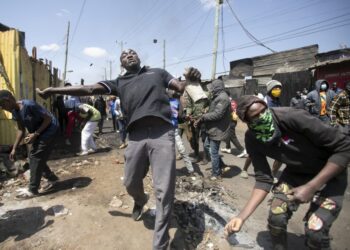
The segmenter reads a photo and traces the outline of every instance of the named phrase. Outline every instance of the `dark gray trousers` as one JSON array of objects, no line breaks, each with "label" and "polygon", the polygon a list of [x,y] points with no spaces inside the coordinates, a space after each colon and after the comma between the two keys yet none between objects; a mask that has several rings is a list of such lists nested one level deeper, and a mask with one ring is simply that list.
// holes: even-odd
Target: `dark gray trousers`
[{"label": "dark gray trousers", "polygon": [[153,181],[154,192],[156,200],[156,214],[153,243],[153,249],[166,249],[169,243],[169,238],[168,230],[169,228],[175,189],[175,149],[174,128],[170,123],[156,126],[148,126],[133,129],[129,134],[129,141],[125,153],[124,185],[126,186],[127,191],[133,198],[136,204],[143,205],[147,202],[144,192],[143,179],[151,166]]}]

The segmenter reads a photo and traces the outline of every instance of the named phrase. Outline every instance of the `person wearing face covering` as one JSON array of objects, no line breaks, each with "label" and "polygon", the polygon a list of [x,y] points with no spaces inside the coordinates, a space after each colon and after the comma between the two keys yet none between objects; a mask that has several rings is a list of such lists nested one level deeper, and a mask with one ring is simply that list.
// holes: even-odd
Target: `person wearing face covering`
[{"label": "person wearing face covering", "polygon": [[329,108],[330,112],[331,125],[339,127],[345,134],[350,135],[350,83],[349,81],[346,85],[345,89],[335,96]]},{"label": "person wearing face covering", "polygon": [[329,109],[331,102],[335,96],[335,92],[329,88],[329,83],[325,80],[317,80],[315,84],[315,89],[309,93],[308,92],[306,104],[309,108],[309,112],[313,115],[319,118],[319,119],[327,124],[329,124],[330,120],[329,115]]},{"label": "person wearing face covering", "polygon": [[280,98],[282,91],[282,83],[278,81],[274,80],[270,80],[272,81],[267,82],[266,86],[267,92],[266,97],[265,95],[264,101],[267,103],[268,107],[280,107],[281,105]]},{"label": "person wearing face covering", "polygon": [[[240,231],[245,221],[249,218],[271,191],[272,197],[269,210],[268,227],[274,249],[287,249],[287,223],[301,203],[310,203],[310,207],[305,216],[305,243],[309,249],[331,249],[329,232],[333,223],[338,216],[342,208],[342,203],[347,186],[347,166],[350,161],[350,138],[334,127],[328,126],[315,117],[310,115],[305,110],[288,107],[268,108],[265,102],[254,96],[243,96],[238,101],[237,113],[240,119],[247,124],[248,129],[245,135],[245,143],[247,151],[251,158],[254,168],[256,182],[250,198],[239,214],[228,222],[225,228],[226,236]],[[278,183],[273,186],[273,178],[267,157],[272,158],[286,164]]]}]

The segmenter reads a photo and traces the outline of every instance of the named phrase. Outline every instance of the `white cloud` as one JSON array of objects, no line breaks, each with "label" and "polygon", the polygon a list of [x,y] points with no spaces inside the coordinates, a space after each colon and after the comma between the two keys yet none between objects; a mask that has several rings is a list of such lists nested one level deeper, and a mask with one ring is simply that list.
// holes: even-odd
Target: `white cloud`
[{"label": "white cloud", "polygon": [[216,0],[200,0],[201,3],[204,9],[209,10],[207,9],[215,8],[216,4]]},{"label": "white cloud", "polygon": [[57,15],[55,16],[61,17],[64,15],[60,12],[59,12],[55,14]]},{"label": "white cloud", "polygon": [[56,51],[60,49],[60,46],[58,44],[54,43],[46,45],[42,45],[38,48],[41,50],[46,51]]},{"label": "white cloud", "polygon": [[84,54],[88,56],[96,58],[100,57],[104,57],[107,56],[107,51],[104,49],[96,47],[86,47],[88,48],[84,48],[83,53]]},{"label": "white cloud", "polygon": [[61,9],[61,12],[63,12],[67,14],[68,14],[72,13],[68,10],[66,9]]}]

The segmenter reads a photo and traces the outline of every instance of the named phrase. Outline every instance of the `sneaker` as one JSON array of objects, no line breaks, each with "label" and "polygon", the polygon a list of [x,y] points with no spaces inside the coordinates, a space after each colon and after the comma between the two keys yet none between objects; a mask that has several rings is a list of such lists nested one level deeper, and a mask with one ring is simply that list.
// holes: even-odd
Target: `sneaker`
[{"label": "sneaker", "polygon": [[65,139],[65,144],[67,145],[71,145],[71,143],[69,139]]},{"label": "sneaker", "polygon": [[122,143],[119,147],[119,149],[122,149],[127,147],[127,144],[126,143]]},{"label": "sneaker", "polygon": [[82,151],[76,154],[78,156],[85,156],[89,154],[89,152],[87,151]]},{"label": "sneaker", "polygon": [[87,153],[88,151],[88,155],[89,154],[95,153],[96,151],[96,149],[95,149],[89,148],[91,149],[88,149]]},{"label": "sneaker", "polygon": [[27,189],[23,190],[20,190],[18,195],[16,195],[15,199],[17,200],[21,200],[30,199],[38,196],[38,193],[35,193]]},{"label": "sneaker", "polygon": [[177,154],[176,159],[177,161],[182,159],[182,156],[179,154]]},{"label": "sneaker", "polygon": [[142,206],[135,203],[133,209],[132,213],[132,217],[134,220],[135,221],[139,221],[141,219],[142,215],[143,207],[147,202],[149,198],[149,195],[148,194],[144,194],[146,195],[146,201]]},{"label": "sneaker", "polygon": [[220,148],[221,152],[228,153],[230,154],[231,153],[231,149],[227,148],[221,148],[221,150]]},{"label": "sneaker", "polygon": [[244,170],[240,173],[240,177],[246,179],[248,178],[248,174],[246,170],[245,172]]},{"label": "sneaker", "polygon": [[222,179],[220,175],[217,176],[213,175],[209,177],[209,180],[214,181],[220,181]]},{"label": "sneaker", "polygon": [[243,152],[236,156],[239,158],[248,157],[248,155],[245,149],[242,151]]},{"label": "sneaker", "polygon": [[52,190],[56,187],[57,183],[57,181],[47,181],[47,183],[40,188],[40,192],[42,193],[43,192],[47,192]]}]

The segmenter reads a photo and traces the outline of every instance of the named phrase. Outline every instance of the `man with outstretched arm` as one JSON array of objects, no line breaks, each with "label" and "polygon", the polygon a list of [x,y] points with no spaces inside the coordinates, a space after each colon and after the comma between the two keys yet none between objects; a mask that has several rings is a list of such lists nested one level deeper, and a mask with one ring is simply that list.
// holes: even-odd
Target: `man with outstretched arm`
[{"label": "man with outstretched arm", "polygon": [[[252,215],[271,190],[273,195],[269,213],[268,225],[274,249],[287,249],[287,227],[288,221],[301,203],[310,203],[310,207],[305,216],[305,231],[306,243],[309,249],[330,249],[330,239],[329,230],[341,211],[343,198],[347,185],[347,166],[350,161],[350,138],[336,129],[326,125],[303,110],[288,107],[268,108],[265,102],[254,96],[242,96],[238,103],[237,113],[241,120],[249,126],[245,136],[245,144],[248,152],[252,159],[256,177],[256,183],[249,200],[241,212],[226,225],[225,230],[226,236],[239,231],[247,218]],[[287,164],[277,184],[273,186],[273,178],[266,156]]]},{"label": "man with outstretched arm", "polygon": [[[86,95],[96,95],[109,94],[119,96],[121,101],[122,109],[126,118],[126,128],[129,134],[129,143],[125,151],[125,160],[124,183],[128,193],[134,198],[134,206],[132,216],[134,220],[141,220],[143,206],[148,202],[148,195],[144,193],[143,179],[152,165],[154,191],[156,198],[156,216],[153,243],[153,249],[166,249],[169,244],[169,236],[168,231],[175,189],[175,156],[174,129],[171,122],[171,110],[166,92],[167,88],[183,93],[185,86],[163,69],[140,67],[141,62],[136,52],[132,48],[122,52],[120,59],[122,65],[126,70],[125,74],[112,81],[102,81],[94,85],[65,88],[50,88],[37,92],[44,98],[52,94],[68,94],[77,96]],[[188,80],[200,78],[200,74],[197,69],[190,68],[185,76]]]}]

